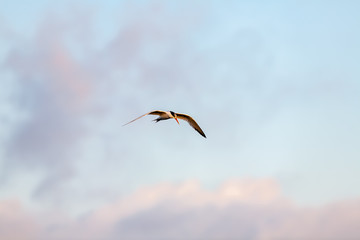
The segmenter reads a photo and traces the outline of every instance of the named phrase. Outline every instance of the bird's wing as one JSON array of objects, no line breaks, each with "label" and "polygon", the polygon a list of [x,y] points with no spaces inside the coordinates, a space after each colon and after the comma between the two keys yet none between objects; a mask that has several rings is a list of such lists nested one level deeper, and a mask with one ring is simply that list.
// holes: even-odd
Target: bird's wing
[{"label": "bird's wing", "polygon": [[133,122],[147,115],[158,115],[160,116],[165,114],[166,116],[166,112],[157,110],[153,111],[152,111],[142,115],[135,119],[123,125],[124,126]]},{"label": "bird's wing", "polygon": [[190,126],[191,126],[201,135],[206,138],[206,135],[205,134],[200,127],[193,118],[185,114],[180,114],[178,113],[176,114],[178,118],[184,120],[188,122]]}]

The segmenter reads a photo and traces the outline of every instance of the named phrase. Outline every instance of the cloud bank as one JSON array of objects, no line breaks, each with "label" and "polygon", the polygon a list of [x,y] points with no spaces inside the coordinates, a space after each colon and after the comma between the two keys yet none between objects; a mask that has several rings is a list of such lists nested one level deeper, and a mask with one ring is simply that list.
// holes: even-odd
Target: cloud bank
[{"label": "cloud bank", "polygon": [[343,201],[319,207],[299,207],[290,200],[284,197],[278,184],[273,179],[249,179],[235,179],[225,182],[215,190],[207,190],[202,187],[199,182],[193,180],[177,184],[163,183],[141,188],[129,195],[95,209],[80,217],[76,218],[67,216],[62,213],[29,211],[16,200],[4,200],[0,202],[0,238],[5,240],[9,239],[109,239],[252,239],[256,240],[277,239],[358,239],[360,235],[358,224],[360,220],[360,199]]}]

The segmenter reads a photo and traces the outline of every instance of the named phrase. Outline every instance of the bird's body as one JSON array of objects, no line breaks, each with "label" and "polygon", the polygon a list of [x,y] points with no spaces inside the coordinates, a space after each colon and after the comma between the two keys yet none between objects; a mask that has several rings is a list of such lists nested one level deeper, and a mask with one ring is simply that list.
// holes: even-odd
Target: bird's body
[{"label": "bird's body", "polygon": [[145,114],[123,125],[124,126],[135,121],[136,120],[140,119],[142,117],[149,115],[156,115],[160,116],[152,121],[154,121],[158,122],[163,120],[167,120],[172,118],[176,120],[179,125],[179,123],[178,119],[180,119],[188,122],[190,126],[191,126],[201,135],[206,138],[206,136],[205,134],[200,127],[195,121],[193,118],[188,115],[184,114],[176,113],[172,111],[162,111],[156,110]]}]

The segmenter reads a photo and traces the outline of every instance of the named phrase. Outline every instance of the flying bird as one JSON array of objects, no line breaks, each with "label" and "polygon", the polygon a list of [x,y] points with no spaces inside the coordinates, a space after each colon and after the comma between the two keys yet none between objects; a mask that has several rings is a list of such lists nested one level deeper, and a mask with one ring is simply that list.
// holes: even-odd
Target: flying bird
[{"label": "flying bird", "polygon": [[205,138],[207,137],[200,127],[193,118],[188,115],[184,114],[176,113],[172,111],[162,111],[156,110],[147,113],[123,125],[124,126],[133,122],[145,116],[150,115],[156,115],[160,116],[152,121],[154,121],[158,122],[163,120],[167,120],[172,118],[176,120],[178,124],[180,124],[178,120],[179,119],[183,120],[188,122],[190,126],[194,128],[197,132]]}]

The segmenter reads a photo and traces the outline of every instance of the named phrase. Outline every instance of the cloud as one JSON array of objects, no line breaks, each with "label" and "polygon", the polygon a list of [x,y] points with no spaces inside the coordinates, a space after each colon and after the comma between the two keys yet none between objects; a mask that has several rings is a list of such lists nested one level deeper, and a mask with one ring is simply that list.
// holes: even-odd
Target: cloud
[{"label": "cloud", "polygon": [[76,147],[81,139],[86,135],[87,130],[82,121],[84,117],[89,115],[88,105],[93,94],[93,86],[94,78],[85,62],[78,61],[65,43],[64,39],[72,28],[55,17],[49,17],[39,29],[32,41],[25,42],[23,46],[13,47],[6,60],[5,67],[14,74],[15,78],[19,85],[19,92],[12,100],[12,104],[15,109],[26,114],[28,118],[14,132],[7,145],[5,168],[8,174],[13,169],[18,167],[35,168],[45,168],[49,172],[43,183],[37,190],[35,195],[40,194],[56,186],[60,179],[67,179],[74,173],[71,161],[78,155]]},{"label": "cloud", "polygon": [[256,239],[260,240],[271,239],[358,239],[360,235],[358,224],[360,217],[360,199],[349,200],[316,207],[298,207],[291,200],[284,197],[278,184],[273,179],[234,179],[226,182],[214,190],[206,190],[196,181],[189,181],[177,184],[163,183],[139,189],[130,195],[96,209],[80,217],[70,218],[61,213],[45,214],[28,213],[16,200],[0,201],[0,214],[1,226],[9,226],[13,227],[16,223],[17,231],[10,231],[6,228],[0,228],[0,239],[29,239],[33,236],[37,239],[201,239]]},{"label": "cloud", "polygon": [[36,222],[34,218],[31,213],[27,212],[21,205],[21,203],[15,200],[2,200],[0,203],[0,237],[5,240],[10,239],[18,240],[23,239],[37,239],[40,230],[40,226]]}]

